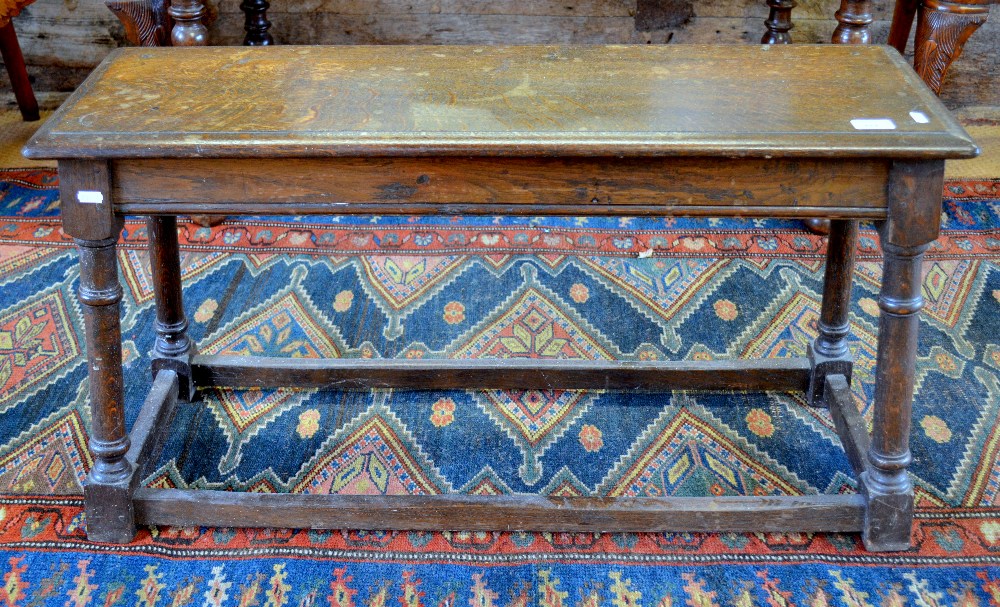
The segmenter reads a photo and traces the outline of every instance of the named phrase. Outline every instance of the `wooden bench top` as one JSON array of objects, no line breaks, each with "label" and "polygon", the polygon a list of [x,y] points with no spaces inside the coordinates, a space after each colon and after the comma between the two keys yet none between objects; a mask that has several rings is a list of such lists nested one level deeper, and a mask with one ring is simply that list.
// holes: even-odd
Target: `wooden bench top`
[{"label": "wooden bench top", "polygon": [[743,46],[664,45],[577,46],[362,46],[124,49],[112,53],[28,144],[24,154],[31,158],[159,158],[310,157],[371,155],[752,156],[927,158],[965,158],[979,153],[974,143],[895,51],[885,47],[815,45]]}]

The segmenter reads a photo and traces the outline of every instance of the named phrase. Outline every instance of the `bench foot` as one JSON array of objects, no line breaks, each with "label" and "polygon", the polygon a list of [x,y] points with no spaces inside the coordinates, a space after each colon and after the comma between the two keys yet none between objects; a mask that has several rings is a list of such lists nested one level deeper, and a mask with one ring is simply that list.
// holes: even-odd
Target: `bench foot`
[{"label": "bench foot", "polygon": [[907,486],[890,486],[880,485],[881,479],[880,473],[874,470],[869,460],[870,438],[865,428],[865,421],[854,404],[849,385],[843,375],[827,375],[824,397],[847,457],[859,482],[859,489],[865,500],[865,512],[862,531],[862,540],[867,550],[875,552],[900,551],[910,549],[910,532],[913,515],[913,500],[912,489]]},{"label": "bench foot", "polygon": [[866,506],[862,539],[866,549],[873,552],[905,551],[911,549],[911,531],[914,511],[912,487],[906,493],[893,493],[894,487],[888,492],[871,488],[870,484],[874,480],[869,476],[862,478],[862,483],[865,488]]},{"label": "bench foot", "polygon": [[131,542],[134,538],[137,530],[131,490],[127,480],[109,484],[96,482],[89,476],[84,492],[87,539],[94,542],[123,544]]}]

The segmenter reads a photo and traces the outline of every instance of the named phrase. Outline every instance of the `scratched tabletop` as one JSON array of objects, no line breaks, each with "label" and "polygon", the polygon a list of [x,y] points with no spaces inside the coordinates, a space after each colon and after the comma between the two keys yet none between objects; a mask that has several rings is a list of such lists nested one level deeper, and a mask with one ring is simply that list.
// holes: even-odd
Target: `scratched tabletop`
[{"label": "scratched tabletop", "polygon": [[410,155],[650,155],[964,157],[975,155],[976,146],[894,50],[883,47],[831,46],[576,45],[572,46],[360,46],[122,49],[111,54],[25,148],[33,158],[140,157],[339,156],[376,153]]}]

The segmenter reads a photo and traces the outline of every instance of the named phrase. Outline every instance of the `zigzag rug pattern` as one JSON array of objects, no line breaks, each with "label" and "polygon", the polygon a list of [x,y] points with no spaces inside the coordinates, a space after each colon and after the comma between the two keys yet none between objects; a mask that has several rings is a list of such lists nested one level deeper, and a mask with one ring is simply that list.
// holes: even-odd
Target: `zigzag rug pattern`
[{"label": "zigzag rug pattern", "polygon": [[[918,510],[913,551],[889,555],[867,555],[855,536],[831,534],[694,534],[427,533],[163,528],[142,531],[134,544],[123,547],[86,543],[80,491],[89,465],[81,312],[74,295],[78,275],[72,243],[59,229],[56,176],[49,170],[0,170],[0,501],[0,600],[9,605],[299,605],[466,604],[486,605],[941,604],[985,605],[1000,602],[1000,431],[1000,346],[994,330],[1000,315],[1000,180],[947,182],[943,234],[927,258],[912,442]],[[203,352],[300,357],[544,357],[633,360],[800,356],[816,332],[824,241],[783,220],[740,220],[536,218],[520,224],[505,218],[348,217],[295,219],[260,217],[227,221],[217,228],[180,227],[186,306],[193,337]],[[635,394],[568,391],[339,392],[213,389],[181,410],[148,485],[248,491],[390,494],[699,495],[846,493],[857,489],[828,415],[789,393]],[[122,238],[123,331],[129,423],[133,422],[146,387],[153,312],[144,221],[129,218]],[[877,234],[863,227],[852,313],[856,400],[870,421],[879,278]],[[735,398],[737,407],[715,406]]]}]

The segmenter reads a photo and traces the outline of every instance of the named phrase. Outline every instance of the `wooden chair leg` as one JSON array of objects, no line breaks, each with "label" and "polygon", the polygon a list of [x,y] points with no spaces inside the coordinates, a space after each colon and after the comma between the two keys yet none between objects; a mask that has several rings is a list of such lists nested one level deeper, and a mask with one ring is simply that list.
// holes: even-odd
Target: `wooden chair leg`
[{"label": "wooden chair leg", "polygon": [[915,43],[914,69],[935,93],[939,93],[945,72],[954,60],[959,57],[968,38],[987,20],[990,4],[953,2],[938,0],[923,0],[920,5]]},{"label": "wooden chair leg", "polygon": [[12,84],[13,91],[23,120],[28,121],[36,121],[40,118],[38,104],[33,92],[17,37],[12,23],[0,27],[0,51]]},{"label": "wooden chair leg", "polygon": [[118,18],[124,26],[126,38],[130,44],[137,46],[152,47],[167,46],[169,42],[171,23],[170,19],[166,12],[165,0],[105,0],[105,4]]},{"label": "wooden chair leg", "polygon": [[906,48],[915,15],[919,4],[919,0],[896,0],[895,6],[888,39],[888,44],[896,49],[900,54],[904,53]]}]

